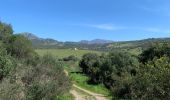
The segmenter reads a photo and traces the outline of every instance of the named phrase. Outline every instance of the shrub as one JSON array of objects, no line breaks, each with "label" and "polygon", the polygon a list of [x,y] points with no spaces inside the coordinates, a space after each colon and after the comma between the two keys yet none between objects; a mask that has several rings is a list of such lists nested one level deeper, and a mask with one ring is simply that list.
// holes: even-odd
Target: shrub
[{"label": "shrub", "polygon": [[0,84],[0,99],[5,100],[43,100],[50,100],[57,96],[61,95],[70,90],[71,84],[69,79],[64,72],[63,68],[63,64],[56,59],[50,55],[45,55],[44,57],[40,58],[39,62],[36,66],[28,65],[21,63],[17,64],[17,65],[14,70],[10,71],[9,76],[10,77],[5,77],[1,83]]},{"label": "shrub", "polygon": [[11,25],[10,24],[2,23],[0,20],[0,40],[4,41],[2,42],[7,42],[8,38],[13,34],[13,30]]},{"label": "shrub", "polygon": [[170,59],[167,57],[162,57],[160,58],[156,58],[152,61],[151,61],[144,65],[141,65],[140,69],[136,77],[134,78],[132,86],[132,99],[138,99],[145,100],[143,99],[150,100],[169,100],[170,98]]},{"label": "shrub", "polygon": [[31,42],[26,38],[24,36],[20,35],[15,35],[11,36],[8,43],[4,45],[6,45],[7,52],[13,56],[14,57],[18,58],[19,59],[26,58],[30,56],[33,51],[34,53]]},{"label": "shrub", "polygon": [[5,50],[2,48],[0,48],[0,80],[1,80],[8,75],[11,70],[14,66],[14,64],[12,58],[8,55],[7,54],[6,50]]},{"label": "shrub", "polygon": [[51,56],[51,55],[48,54],[42,57],[40,64],[38,64],[35,68],[34,72],[33,73],[33,78],[31,79],[32,76],[27,75],[24,79],[28,79],[24,81],[26,82],[30,82],[27,80],[31,80],[32,82],[28,84],[27,98],[30,100],[37,100],[42,99],[47,100],[51,99],[57,95],[61,95],[61,94],[66,92],[70,89],[71,85],[69,78],[68,78],[64,72],[63,68],[62,63],[58,61],[58,60]]},{"label": "shrub", "polygon": [[96,61],[99,57],[97,54],[93,53],[88,53],[84,55],[83,55],[82,59],[79,64],[82,69],[83,73],[88,74],[86,75],[90,75],[92,71],[92,68],[96,66],[93,65],[97,62]]},{"label": "shrub", "polygon": [[74,61],[74,62],[78,61],[78,58],[73,55],[71,55],[62,59],[64,60],[62,61]]},{"label": "shrub", "polygon": [[125,52],[113,52],[107,55],[104,54],[100,56],[96,54],[90,54],[92,53],[85,54],[80,62],[80,67],[82,68],[83,72],[84,73],[90,77],[92,83],[104,83],[107,87],[111,89],[113,93],[113,95],[116,95],[117,97],[126,99],[130,98],[130,92],[131,94],[130,88],[132,81],[133,76],[135,76],[136,75],[139,64],[137,59],[129,54]]},{"label": "shrub", "polygon": [[[50,55],[46,55],[41,58],[36,54],[32,47],[31,43],[28,39],[21,35],[12,35],[13,31],[11,26],[0,22],[0,75],[0,100],[50,100],[57,95],[58,96],[63,94],[69,90],[71,86],[70,80],[69,79],[64,72],[63,66],[62,62],[57,60],[57,59]],[[14,64],[14,59],[16,59]]]},{"label": "shrub", "polygon": [[159,44],[155,45],[149,48],[142,52],[142,53],[139,57],[140,62],[145,63],[149,62],[147,61],[152,61],[155,57],[159,58],[163,56],[166,56],[170,58],[170,45],[166,44]]}]

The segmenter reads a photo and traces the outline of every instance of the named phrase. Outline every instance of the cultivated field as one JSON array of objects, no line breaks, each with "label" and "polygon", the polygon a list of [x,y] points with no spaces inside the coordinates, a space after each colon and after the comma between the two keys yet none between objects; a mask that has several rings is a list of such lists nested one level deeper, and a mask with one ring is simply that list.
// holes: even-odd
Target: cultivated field
[{"label": "cultivated field", "polygon": [[81,58],[84,54],[89,53],[98,53],[99,54],[103,52],[94,51],[86,50],[80,50],[66,49],[37,49],[35,50],[40,56],[44,56],[42,55],[49,53],[53,55],[53,56],[57,56],[59,58],[67,57],[71,55],[73,55],[79,58]]}]

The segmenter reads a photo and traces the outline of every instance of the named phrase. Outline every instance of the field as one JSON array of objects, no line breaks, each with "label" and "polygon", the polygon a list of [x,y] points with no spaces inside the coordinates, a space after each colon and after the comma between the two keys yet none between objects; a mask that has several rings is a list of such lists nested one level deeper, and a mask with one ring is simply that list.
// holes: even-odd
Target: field
[{"label": "field", "polygon": [[79,58],[81,58],[84,54],[89,53],[96,53],[100,54],[101,52],[96,51],[84,50],[80,50],[66,49],[36,49],[35,51],[41,56],[45,55],[43,54],[49,53],[53,55],[53,56],[57,56],[59,58],[67,57],[71,55],[73,55]]}]

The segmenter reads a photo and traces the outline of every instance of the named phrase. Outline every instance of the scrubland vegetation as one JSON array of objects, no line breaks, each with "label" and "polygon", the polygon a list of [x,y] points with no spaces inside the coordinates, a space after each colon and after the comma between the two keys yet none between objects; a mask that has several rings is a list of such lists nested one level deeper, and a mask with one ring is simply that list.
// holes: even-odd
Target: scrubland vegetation
[{"label": "scrubland vegetation", "polygon": [[158,100],[162,99],[166,100],[170,99],[170,76],[170,46],[167,44],[158,44],[154,46],[149,48],[150,49],[145,50],[137,57],[131,55],[126,52],[112,52],[108,54],[99,55],[90,53],[84,55],[81,61],[80,62],[80,66],[82,69],[83,73],[89,76],[90,80],[89,81],[94,84],[101,84],[99,83],[105,84],[106,87],[112,91],[112,96],[117,98],[114,99],[129,99],[136,100],[140,99],[141,100],[145,99],[150,100]]},{"label": "scrubland vegetation", "polygon": [[71,83],[69,79],[64,72],[64,70],[63,63],[57,59],[50,55],[39,56],[34,50],[32,47],[31,43],[28,39],[21,35],[17,35],[13,34],[13,31],[11,25],[10,25],[0,22],[0,42],[1,40],[0,49],[0,100],[51,100],[53,99],[62,97],[62,95],[67,94],[69,90],[71,87]]},{"label": "scrubland vegetation", "polygon": [[[141,49],[137,53],[129,52],[126,50],[119,50],[115,47],[116,49],[109,52],[104,52],[85,50],[63,49],[40,49],[34,50],[31,42],[25,36],[13,34],[13,30],[11,25],[0,22],[0,100],[72,100],[75,98],[69,92],[72,86],[72,83],[77,85],[87,90],[97,93],[103,94],[109,97],[111,96],[113,100],[121,99],[134,100],[170,100],[170,46],[168,42],[160,43],[158,42],[151,46],[147,46],[147,48]],[[65,69],[68,73],[68,76],[64,71]]]}]

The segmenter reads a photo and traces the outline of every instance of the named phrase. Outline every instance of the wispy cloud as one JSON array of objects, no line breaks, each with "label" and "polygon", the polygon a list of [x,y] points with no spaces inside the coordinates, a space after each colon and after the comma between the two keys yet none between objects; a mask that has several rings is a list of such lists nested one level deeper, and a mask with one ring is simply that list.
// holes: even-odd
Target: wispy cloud
[{"label": "wispy cloud", "polygon": [[166,33],[170,34],[170,29],[166,29],[156,28],[145,28],[144,30],[149,32],[158,33]]},{"label": "wispy cloud", "polygon": [[170,29],[165,28],[153,27],[145,27],[131,26],[118,26],[117,24],[117,26],[113,24],[84,24],[84,26],[89,27],[100,29],[104,30],[113,31],[129,30],[131,30],[133,33],[133,31],[148,32],[149,35],[149,33],[153,33],[158,34],[156,33],[163,34],[170,34]]},{"label": "wispy cloud", "polygon": [[148,32],[149,35],[149,33],[162,34],[170,34],[170,29],[165,28],[153,27],[131,27],[130,31],[131,30],[134,30],[132,29],[140,31]]},{"label": "wispy cloud", "polygon": [[107,30],[118,30],[125,29],[125,27],[118,26],[111,24],[86,24],[86,26],[100,29]]}]

